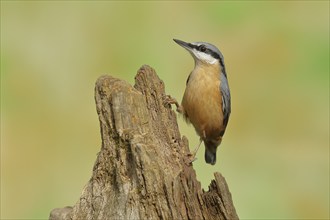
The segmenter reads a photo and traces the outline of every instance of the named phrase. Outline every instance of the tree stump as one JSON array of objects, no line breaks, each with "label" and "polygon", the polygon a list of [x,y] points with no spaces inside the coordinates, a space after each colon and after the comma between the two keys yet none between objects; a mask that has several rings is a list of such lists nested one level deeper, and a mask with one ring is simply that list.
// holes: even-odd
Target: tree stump
[{"label": "tree stump", "polygon": [[145,65],[140,68],[135,78],[135,83],[134,87],[122,80],[107,76],[102,76],[97,80],[95,88],[95,100],[101,128],[102,146],[94,165],[92,177],[84,188],[81,197],[73,207],[67,207],[52,210],[49,218],[53,220],[62,219],[209,219],[225,220],[232,219],[238,219],[226,181],[220,173],[215,173],[215,179],[211,183],[208,191],[202,190],[200,182],[196,178],[196,174],[187,154],[189,153],[188,140],[180,135],[175,112],[170,107],[164,105],[165,90],[164,85],[151,67]]}]

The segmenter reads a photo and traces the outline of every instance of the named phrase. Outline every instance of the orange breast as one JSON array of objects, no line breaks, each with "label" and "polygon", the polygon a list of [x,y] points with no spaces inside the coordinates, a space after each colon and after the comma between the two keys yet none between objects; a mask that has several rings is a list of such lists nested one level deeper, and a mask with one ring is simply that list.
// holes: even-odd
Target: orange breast
[{"label": "orange breast", "polygon": [[222,124],[223,124],[222,100],[221,96],[220,85],[219,67],[209,66],[196,66],[194,70],[191,74],[183,97],[182,104],[184,111],[188,118],[195,128],[197,133],[204,139],[207,138],[216,138],[220,136],[220,132],[224,129]]}]

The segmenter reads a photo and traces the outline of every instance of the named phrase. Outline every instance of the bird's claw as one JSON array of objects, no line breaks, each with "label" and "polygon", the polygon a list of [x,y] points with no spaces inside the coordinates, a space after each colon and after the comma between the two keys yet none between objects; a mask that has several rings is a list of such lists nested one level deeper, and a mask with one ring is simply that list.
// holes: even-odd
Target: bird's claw
[{"label": "bird's claw", "polygon": [[163,98],[164,105],[169,105],[173,104],[178,105],[178,103],[176,99],[171,97],[170,95],[164,95]]},{"label": "bird's claw", "polygon": [[188,164],[190,165],[199,158],[195,157],[197,156],[191,153],[188,153],[187,156],[189,157],[189,161]]},{"label": "bird's claw", "polygon": [[177,101],[177,100],[169,95],[164,95],[163,98],[164,101],[163,102],[165,106],[169,106],[173,104],[175,104],[177,109],[176,110],[177,112],[182,113],[182,108]]}]

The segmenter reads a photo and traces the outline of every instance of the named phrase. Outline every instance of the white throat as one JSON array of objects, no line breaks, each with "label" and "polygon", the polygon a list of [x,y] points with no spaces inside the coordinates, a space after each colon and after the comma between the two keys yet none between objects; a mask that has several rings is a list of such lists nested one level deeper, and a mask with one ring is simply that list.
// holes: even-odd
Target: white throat
[{"label": "white throat", "polygon": [[217,59],[216,59],[210,55],[203,52],[201,52],[195,49],[194,48],[191,52],[194,58],[196,63],[200,62],[202,62],[200,61],[205,62],[209,64],[215,64],[217,61]]}]

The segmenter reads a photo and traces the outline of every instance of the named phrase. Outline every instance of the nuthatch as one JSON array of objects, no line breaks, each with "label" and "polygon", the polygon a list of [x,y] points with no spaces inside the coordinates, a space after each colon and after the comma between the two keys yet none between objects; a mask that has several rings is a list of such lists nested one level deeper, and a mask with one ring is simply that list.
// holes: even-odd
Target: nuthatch
[{"label": "nuthatch", "polygon": [[231,100],[229,87],[225,68],[223,55],[218,48],[211,44],[203,42],[186,43],[186,42],[180,40],[174,39],[175,42],[187,50],[192,56],[195,62],[195,67],[188,77],[184,94],[181,105],[173,98],[169,97],[167,99],[167,103],[171,104],[175,104],[179,113],[182,113],[187,122],[191,122],[200,138],[200,142],[192,154],[194,159],[202,142],[204,142],[205,148],[205,162],[214,165],[216,162],[216,154],[217,148],[220,144],[224,135],[231,111]]}]

